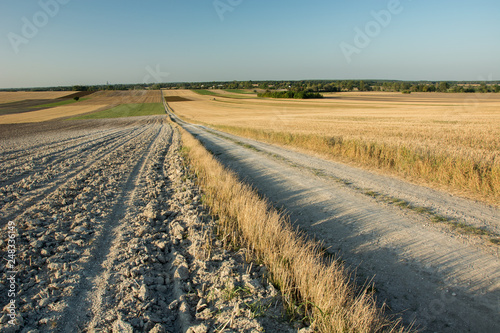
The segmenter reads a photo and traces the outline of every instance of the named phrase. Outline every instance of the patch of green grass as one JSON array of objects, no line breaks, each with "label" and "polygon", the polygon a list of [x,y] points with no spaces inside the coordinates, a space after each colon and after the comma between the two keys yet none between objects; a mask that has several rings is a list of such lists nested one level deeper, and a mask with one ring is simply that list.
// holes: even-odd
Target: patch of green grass
[{"label": "patch of green grass", "polygon": [[266,313],[271,306],[271,302],[264,303],[262,300],[257,300],[257,301],[249,303],[248,302],[244,302],[245,306],[248,307],[251,313],[251,317],[253,318],[257,318],[265,316]]},{"label": "patch of green grass", "polygon": [[374,198],[376,198],[382,195],[380,195],[380,194],[374,191],[370,190],[366,191],[365,190],[364,194],[370,196]]},{"label": "patch of green grass", "polygon": [[430,219],[434,223],[441,223],[449,225],[452,229],[463,234],[483,236],[488,236],[492,237],[489,241],[494,244],[500,244],[500,239],[494,237],[498,235],[481,228],[476,227],[455,221],[435,213],[430,208],[419,206],[413,206],[408,202],[404,200],[397,198],[388,196],[369,190],[364,192],[365,195],[375,198],[380,198],[385,201],[396,205],[404,209],[409,209],[417,213],[422,214],[426,214]]},{"label": "patch of green grass", "polygon": [[224,299],[228,301],[232,300],[232,299],[243,295],[246,294],[250,295],[251,293],[250,289],[246,287],[232,287],[232,288],[228,285],[226,285],[226,288],[222,291],[223,295],[222,295]]},{"label": "patch of green grass", "polygon": [[80,119],[94,119],[115,118],[128,117],[139,116],[160,115],[164,115],[165,111],[162,103],[144,103],[142,104],[123,104],[113,108],[89,114],[70,118],[71,120]]},{"label": "patch of green grass", "polygon": [[433,214],[432,210],[426,207],[416,206],[412,206],[411,209],[416,212],[422,214],[426,213],[429,214]]},{"label": "patch of green grass", "polygon": [[61,106],[71,104],[90,99],[88,98],[82,98],[77,101],[73,99],[64,100],[59,102],[50,103],[31,107],[29,108],[48,108]]},{"label": "patch of green grass", "polygon": [[486,230],[476,227],[464,224],[465,223],[461,223],[455,222],[457,223],[450,223],[450,224],[454,230],[455,229],[460,232],[465,234],[484,235],[490,235],[493,233],[491,233]]},{"label": "patch of green grass", "polygon": [[490,242],[496,245],[500,245],[500,238],[492,238],[491,237]]},{"label": "patch of green grass", "polygon": [[411,209],[412,207],[410,203],[402,199],[396,198],[390,198],[389,201],[402,208],[407,208]]},{"label": "patch of green grass", "polygon": [[245,148],[259,152],[260,150],[253,146],[252,145],[240,142],[234,142],[237,144]]},{"label": "patch of green grass", "polygon": [[312,170],[313,174],[319,177],[326,177],[326,175],[323,170],[314,168],[312,168]]},{"label": "patch of green grass", "polygon": [[444,222],[448,222],[448,219],[445,217],[435,214],[432,216],[431,217],[431,221],[435,223]]}]

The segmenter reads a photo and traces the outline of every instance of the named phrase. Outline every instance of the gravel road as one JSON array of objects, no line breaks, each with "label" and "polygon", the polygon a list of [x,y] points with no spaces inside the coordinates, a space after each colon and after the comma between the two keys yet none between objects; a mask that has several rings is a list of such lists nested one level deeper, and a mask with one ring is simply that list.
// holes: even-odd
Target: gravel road
[{"label": "gravel road", "polygon": [[[185,123],[172,114],[172,118],[194,135],[225,165],[239,174],[242,179],[251,184],[277,207],[286,209],[293,223],[313,237],[323,242],[332,254],[340,256],[353,271],[353,278],[362,284],[373,280],[379,303],[387,305],[389,313],[402,316],[405,324],[413,323],[424,332],[498,332],[500,325],[500,269],[499,246],[489,243],[486,239],[457,232],[444,223],[433,223],[429,212],[469,225],[498,233],[500,229],[500,212],[498,208],[456,197],[397,179],[314,157],[289,149],[231,135],[201,126]],[[400,198],[414,207],[426,207],[425,212],[402,207],[395,201],[383,198]]]},{"label": "gravel road", "polygon": [[[1,267],[0,298],[3,313],[0,318],[0,332],[183,332],[202,333],[225,329],[241,332],[277,331],[284,332],[309,331],[299,322],[287,322],[280,294],[268,281],[266,268],[248,262],[245,248],[235,252],[225,251],[215,232],[216,223],[201,203],[201,195],[180,153],[180,134],[168,123],[166,115],[103,120],[73,121],[57,121],[38,124],[5,125],[0,128],[0,226],[3,230],[0,245],[1,258],[16,260],[11,262],[4,261]],[[9,234],[15,234],[14,252],[8,252]],[[15,275],[15,283],[11,284],[9,278]]]}]

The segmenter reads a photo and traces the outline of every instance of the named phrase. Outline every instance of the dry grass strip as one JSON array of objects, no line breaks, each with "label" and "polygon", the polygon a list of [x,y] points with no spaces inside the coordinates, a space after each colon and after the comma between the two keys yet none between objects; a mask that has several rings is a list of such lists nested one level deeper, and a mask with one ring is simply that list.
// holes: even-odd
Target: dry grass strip
[{"label": "dry grass strip", "polygon": [[273,283],[280,288],[291,310],[300,310],[304,316],[308,316],[313,327],[319,332],[407,332],[411,330],[401,326],[399,322],[389,320],[376,305],[373,297],[366,288],[361,291],[350,281],[349,274],[339,261],[326,259],[319,245],[298,234],[287,221],[286,217],[279,213],[267,202],[259,197],[255,190],[239,181],[235,174],[225,169],[200,143],[181,128],[184,151],[193,171],[197,176],[199,184],[204,192],[204,201],[220,219],[220,231],[223,238],[229,240],[234,244],[252,249],[257,260],[265,265],[269,270]]}]

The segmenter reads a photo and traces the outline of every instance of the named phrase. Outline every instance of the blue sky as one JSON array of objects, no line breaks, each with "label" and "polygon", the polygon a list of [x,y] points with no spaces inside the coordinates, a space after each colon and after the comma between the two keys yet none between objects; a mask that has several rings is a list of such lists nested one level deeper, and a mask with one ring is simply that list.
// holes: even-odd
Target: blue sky
[{"label": "blue sky", "polygon": [[308,0],[267,1],[261,0],[42,0],[36,1],[0,0],[0,88],[86,84],[197,81],[227,80],[322,79],[482,80],[487,79],[500,80],[500,2],[496,0],[455,1],[407,0],[362,0],[356,1]]}]

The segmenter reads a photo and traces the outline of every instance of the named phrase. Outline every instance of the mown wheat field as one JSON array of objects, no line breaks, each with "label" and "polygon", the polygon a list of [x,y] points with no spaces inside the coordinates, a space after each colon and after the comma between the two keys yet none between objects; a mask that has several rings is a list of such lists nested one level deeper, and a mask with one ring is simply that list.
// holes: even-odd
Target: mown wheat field
[{"label": "mown wheat field", "polygon": [[223,97],[223,92],[218,96],[203,96],[191,91],[177,91],[164,91],[165,96],[181,96],[191,101],[169,103],[173,110],[186,121],[208,125],[221,130],[269,142],[287,145],[306,150],[323,156],[391,174],[422,184],[448,190],[453,193],[494,204],[498,204],[500,197],[500,96],[496,94],[458,94],[416,93],[410,94],[363,92],[326,94],[323,100],[248,99]]}]

